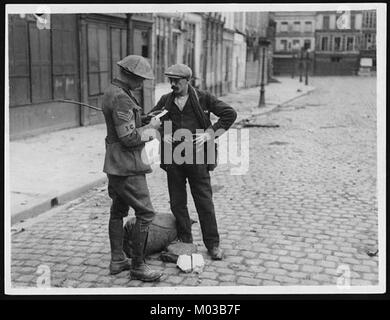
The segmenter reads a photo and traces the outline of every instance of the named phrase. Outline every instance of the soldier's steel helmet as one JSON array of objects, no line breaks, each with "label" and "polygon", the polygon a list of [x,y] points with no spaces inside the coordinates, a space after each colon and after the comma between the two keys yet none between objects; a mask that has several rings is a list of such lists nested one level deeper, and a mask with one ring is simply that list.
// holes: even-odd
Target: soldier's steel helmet
[{"label": "soldier's steel helmet", "polygon": [[192,72],[191,68],[184,64],[176,64],[169,67],[164,74],[168,77],[171,78],[183,78],[190,79],[192,76]]},{"label": "soldier's steel helmet", "polygon": [[146,79],[154,79],[154,77],[152,69],[150,65],[146,59],[144,57],[136,55],[130,55],[117,62],[117,66],[118,65],[126,71],[129,72]]}]

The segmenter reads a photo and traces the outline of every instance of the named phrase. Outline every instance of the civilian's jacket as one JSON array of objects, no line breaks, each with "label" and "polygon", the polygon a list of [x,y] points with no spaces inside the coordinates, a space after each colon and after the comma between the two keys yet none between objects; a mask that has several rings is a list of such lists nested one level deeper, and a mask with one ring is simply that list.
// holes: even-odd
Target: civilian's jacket
[{"label": "civilian's jacket", "polygon": [[[215,137],[222,135],[217,133],[217,130],[222,129],[226,131],[229,129],[236,119],[237,115],[236,111],[233,108],[206,91],[200,90],[189,86],[189,99],[188,97],[189,102],[193,108],[193,112],[198,120],[199,129],[212,130],[216,133]],[[150,112],[156,111],[165,108],[169,113],[162,118],[163,121],[170,120],[170,115],[175,107],[174,102],[174,96],[173,92],[171,92],[162,96],[155,107]],[[212,125],[209,115],[210,112],[214,114],[220,119]],[[164,164],[163,153],[161,149],[161,167],[166,170],[166,165]],[[209,170],[213,170],[216,166],[216,163],[208,166]]]}]

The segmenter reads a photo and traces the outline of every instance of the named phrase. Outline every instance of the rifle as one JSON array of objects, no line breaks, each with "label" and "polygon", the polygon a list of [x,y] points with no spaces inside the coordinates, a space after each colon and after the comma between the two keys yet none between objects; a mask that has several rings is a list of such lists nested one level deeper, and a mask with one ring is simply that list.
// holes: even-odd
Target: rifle
[{"label": "rifle", "polygon": [[90,105],[88,104],[73,100],[59,99],[53,101],[60,102],[76,104],[90,108],[98,111],[102,111],[102,109],[95,106]]}]

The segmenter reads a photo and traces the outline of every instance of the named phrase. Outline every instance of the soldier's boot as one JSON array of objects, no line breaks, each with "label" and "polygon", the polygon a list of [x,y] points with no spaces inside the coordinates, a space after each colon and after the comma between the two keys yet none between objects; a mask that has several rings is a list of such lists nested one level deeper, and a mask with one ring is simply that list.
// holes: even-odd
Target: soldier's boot
[{"label": "soldier's boot", "polygon": [[130,270],[130,265],[128,260],[125,256],[123,252],[123,222],[122,218],[110,217],[109,224],[109,235],[111,251],[111,261],[109,266],[110,274],[114,275],[126,270]]},{"label": "soldier's boot", "polygon": [[150,266],[146,264],[145,259],[145,253],[148,234],[148,228],[142,228],[137,218],[137,221],[134,227],[133,239],[132,243],[133,247],[133,256],[131,264],[130,273],[131,279],[147,282],[157,281],[162,275],[162,273],[156,270],[153,270]]}]

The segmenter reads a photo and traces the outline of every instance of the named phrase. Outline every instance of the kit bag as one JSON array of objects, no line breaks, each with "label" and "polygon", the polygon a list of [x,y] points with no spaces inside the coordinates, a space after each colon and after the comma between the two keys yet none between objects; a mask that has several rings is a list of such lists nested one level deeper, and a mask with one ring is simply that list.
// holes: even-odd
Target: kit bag
[{"label": "kit bag", "polygon": [[[176,223],[175,217],[171,214],[157,214],[152,222],[149,227],[149,231],[145,250],[145,254],[148,255],[164,251],[172,242],[177,240],[177,236]],[[133,258],[132,247],[132,231],[136,221],[136,217],[132,217],[125,223],[124,228],[124,234],[123,245],[124,251],[128,258]]]}]

